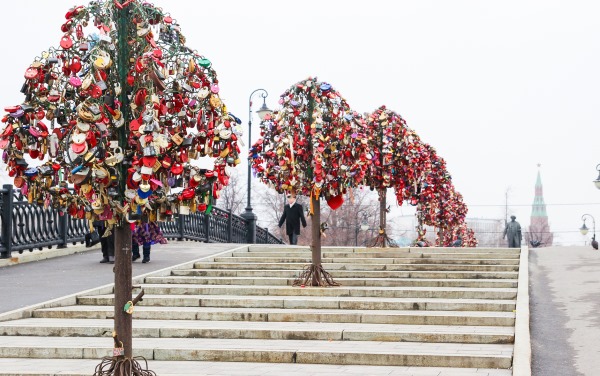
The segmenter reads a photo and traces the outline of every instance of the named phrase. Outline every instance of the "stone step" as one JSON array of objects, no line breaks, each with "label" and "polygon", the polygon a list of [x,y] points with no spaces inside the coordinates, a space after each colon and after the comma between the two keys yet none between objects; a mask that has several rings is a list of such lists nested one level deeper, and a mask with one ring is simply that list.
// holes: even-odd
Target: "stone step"
[{"label": "stone step", "polygon": [[[402,271],[506,271],[518,271],[518,265],[470,265],[458,264],[454,265],[438,264],[359,264],[337,263],[328,263],[323,267],[327,270],[368,270],[375,271],[379,270]],[[196,262],[193,267],[201,269],[259,269],[292,270],[303,270],[309,263],[255,263],[217,262]]]},{"label": "stone step", "polygon": [[[307,296],[303,297],[293,296],[242,296],[230,295],[226,296],[210,295],[156,295],[146,294],[139,305],[151,306],[192,307],[221,307],[250,308],[277,308],[347,309],[402,310],[468,311],[499,311],[510,312],[514,310],[516,305],[515,300],[463,299],[417,298],[381,298],[359,297],[319,297]],[[77,297],[78,304],[91,305],[114,305],[113,295],[92,295]]]},{"label": "stone step", "polygon": [[[334,278],[399,278],[432,279],[514,279],[518,278],[518,272],[456,271],[375,271],[350,270],[332,270],[331,273]],[[175,276],[192,276],[225,277],[267,277],[296,278],[302,271],[302,267],[295,270],[278,270],[272,269],[266,270],[262,269],[246,270],[208,269],[194,268],[196,269],[175,269],[170,273]]]},{"label": "stone step", "polygon": [[[379,253],[373,252],[354,252],[350,253],[338,252],[327,252],[322,254],[322,258],[443,258],[458,259],[462,258],[475,259],[494,259],[498,258],[507,259],[517,259],[521,256],[519,254],[505,253],[437,253],[415,252],[383,252]],[[311,252],[307,250],[288,252],[281,251],[279,252],[250,252],[241,250],[233,252],[232,256],[251,257],[311,257]]]},{"label": "stone step", "polygon": [[[375,324],[361,323],[272,322],[210,321],[184,320],[133,320],[133,338],[206,338],[229,339],[281,339],[304,340],[407,342],[468,343],[493,344],[509,344],[514,342],[514,327],[474,326],[414,325]],[[0,323],[0,335],[17,336],[101,337],[108,332],[112,332],[115,321],[106,319],[48,319],[32,318]]]},{"label": "stone step", "polygon": [[[321,309],[317,310],[303,309],[257,308],[183,307],[156,307],[139,305],[135,309],[135,319],[168,320],[239,321],[284,322],[322,322],[345,323],[398,324],[421,325],[452,325],[475,326],[514,326],[515,314],[511,312],[465,311],[443,311],[387,310],[383,311],[365,310]],[[98,306],[79,305],[74,306],[40,309],[33,312],[33,318],[52,318],[99,319],[112,318],[114,314],[114,306]]]},{"label": "stone step", "polygon": [[[432,247],[422,248],[418,247],[390,248],[384,248],[346,247],[321,247],[321,253],[333,252],[350,253],[361,253],[359,252],[372,253],[399,252],[434,253],[487,253],[510,254],[520,254],[520,248],[465,248],[443,247]],[[261,245],[251,245],[248,250],[250,252],[287,252],[310,251],[310,247],[304,246]]]},{"label": "stone step", "polygon": [[[425,279],[403,278],[335,278],[343,286],[399,287],[449,287],[490,288],[517,288],[517,280],[492,280],[470,279]],[[257,285],[280,286],[290,286],[294,283],[294,278],[271,277],[207,277],[185,276],[170,276],[166,277],[147,277],[144,283],[155,284],[193,284],[216,285]]]},{"label": "stone step", "polygon": [[[321,263],[358,264],[446,264],[481,265],[519,265],[519,259],[474,259],[462,258],[458,259],[446,258],[441,259],[433,258],[323,258]],[[275,256],[263,257],[241,257],[243,256],[216,257],[212,259],[213,262],[222,263],[311,263],[311,258],[309,254],[305,257],[296,256],[294,257],[279,257]]]},{"label": "stone step", "polygon": [[[499,368],[508,369],[512,364],[512,345],[500,344],[470,344],[360,341],[262,340],[170,338],[135,338],[133,344],[135,356],[142,356],[149,360],[255,362],[328,364],[361,365],[412,366],[483,368]],[[0,336],[0,358],[40,358],[99,359],[105,356],[112,356],[112,339],[109,332],[107,337],[65,337]]]},{"label": "stone step", "polygon": [[308,288],[287,286],[272,286],[204,285],[178,284],[143,284],[142,287],[147,294],[154,295],[222,295],[253,296],[290,296],[305,297],[309,296],[330,297],[373,297],[396,298],[435,298],[458,299],[516,299],[517,289],[513,288],[462,288],[424,287],[366,287],[360,286],[338,287],[312,287]]},{"label": "stone step", "polygon": [[[281,363],[216,362],[190,361],[162,361],[154,360],[149,362],[148,369],[161,376],[198,376],[200,369],[203,373],[215,376],[230,376],[234,375],[255,376],[275,375],[296,376],[324,375],[367,376],[466,376],[512,376],[512,370],[503,369],[461,368],[461,369],[442,367],[371,366],[353,365],[335,365],[313,364]],[[89,376],[100,361],[95,359],[29,359],[25,362],[18,358],[0,359],[0,376],[56,376],[60,375],[77,376]]]}]

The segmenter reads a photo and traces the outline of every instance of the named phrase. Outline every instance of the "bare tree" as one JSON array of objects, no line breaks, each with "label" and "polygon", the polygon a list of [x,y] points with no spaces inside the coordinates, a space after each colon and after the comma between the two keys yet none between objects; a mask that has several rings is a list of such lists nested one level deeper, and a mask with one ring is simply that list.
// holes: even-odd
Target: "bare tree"
[{"label": "bare tree", "polygon": [[217,205],[221,208],[227,210],[231,210],[231,212],[235,214],[239,214],[243,211],[245,203],[245,199],[246,185],[242,181],[238,173],[237,172],[233,172],[229,179],[229,183],[221,192],[221,196],[217,201]]},{"label": "bare tree", "polygon": [[[369,229],[378,228],[378,213],[379,205],[376,195],[365,189],[356,188],[347,190],[344,203],[338,210],[332,210],[328,207],[322,206],[322,220],[327,223],[328,229],[325,233],[326,237],[322,240],[324,245],[333,246],[361,246],[365,244],[366,240],[372,237]],[[361,225],[364,221],[368,224],[369,230],[365,231],[361,230]]]},{"label": "bare tree", "polygon": [[258,218],[258,224],[270,230],[268,231],[283,239],[287,239],[285,228],[279,228],[278,223],[283,213],[283,209],[285,204],[285,195],[280,194],[273,190],[266,188],[261,185],[257,184],[253,186],[254,197],[255,198],[252,203],[254,212],[255,212]]}]

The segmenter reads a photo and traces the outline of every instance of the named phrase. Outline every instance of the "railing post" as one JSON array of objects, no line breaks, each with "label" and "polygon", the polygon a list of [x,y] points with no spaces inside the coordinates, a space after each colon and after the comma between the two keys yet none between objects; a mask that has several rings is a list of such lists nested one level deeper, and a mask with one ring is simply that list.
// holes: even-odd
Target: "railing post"
[{"label": "railing post", "polygon": [[0,258],[10,258],[12,250],[12,230],[13,222],[12,224],[13,201],[13,185],[4,184],[3,188],[5,192],[2,196],[2,210],[1,214],[2,218],[2,228],[1,232],[2,238],[2,242],[4,246],[4,251],[0,253]]},{"label": "railing post", "polygon": [[184,240],[184,221],[183,214],[182,216],[179,212],[177,220],[178,227],[179,233],[178,241],[182,241]]},{"label": "railing post", "polygon": [[230,243],[232,242],[233,237],[232,218],[232,211],[233,210],[229,209],[228,214],[227,233],[227,242]]},{"label": "railing post", "polygon": [[204,222],[205,238],[205,242],[207,243],[210,241],[209,236],[209,227],[210,229],[209,223],[211,216],[205,213],[203,213],[205,219]]},{"label": "railing post", "polygon": [[246,241],[250,244],[256,244],[257,242],[256,229],[256,225],[257,219],[256,215],[252,215],[254,216],[247,216],[243,218],[246,220],[247,234],[247,239]]},{"label": "railing post", "polygon": [[58,244],[58,248],[66,248],[68,243],[68,229],[69,217],[68,219],[69,214],[65,211],[63,213],[63,211],[59,209],[58,212],[59,216],[58,225],[59,234],[62,240],[62,244]]},{"label": "railing post", "polygon": [[265,227],[266,235],[264,240],[264,244],[269,244],[269,231],[268,227]]}]

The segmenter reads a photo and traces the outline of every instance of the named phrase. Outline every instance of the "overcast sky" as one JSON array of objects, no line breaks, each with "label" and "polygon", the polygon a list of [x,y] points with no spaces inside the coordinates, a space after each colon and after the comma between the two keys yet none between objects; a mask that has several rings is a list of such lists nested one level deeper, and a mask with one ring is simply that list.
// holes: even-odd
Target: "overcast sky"
[{"label": "overcast sky", "polygon": [[[552,230],[558,233],[554,240],[568,244],[582,241],[583,237],[576,232],[581,225],[581,214],[590,213],[600,221],[600,193],[591,182],[597,177],[596,166],[600,161],[600,2],[571,0],[505,1],[379,1],[260,1],[225,0],[211,1],[157,0],[153,3],[166,9],[180,24],[190,46],[211,60],[220,80],[221,94],[229,109],[248,124],[248,96],[254,89],[263,88],[270,92],[266,102],[274,110],[279,95],[294,83],[311,75],[330,83],[347,99],[351,107],[360,112],[372,111],[384,104],[402,115],[411,127],[445,159],[457,190],[462,193],[469,208],[469,217],[504,218],[505,194],[508,188],[509,214],[515,214],[522,225],[528,226],[539,162]],[[23,97],[19,92],[25,70],[33,58],[49,46],[59,44],[64,14],[75,2],[71,0],[28,0],[6,4],[0,31],[5,51],[1,60],[2,87],[0,101],[3,106],[20,103]],[[253,126],[253,140],[258,136],[258,128]],[[255,98],[255,110],[260,106],[260,98]]]}]

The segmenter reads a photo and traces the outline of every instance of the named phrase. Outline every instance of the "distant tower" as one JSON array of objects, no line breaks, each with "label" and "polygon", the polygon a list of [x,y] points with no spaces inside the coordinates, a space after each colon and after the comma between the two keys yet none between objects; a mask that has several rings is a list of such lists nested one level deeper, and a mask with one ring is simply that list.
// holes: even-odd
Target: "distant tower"
[{"label": "distant tower", "polygon": [[543,196],[543,188],[541,180],[540,169],[541,165],[538,163],[538,169],[537,178],[535,186],[535,193],[530,222],[529,230],[525,237],[529,246],[535,246],[538,241],[541,246],[551,246],[553,243],[553,233],[550,232],[546,207]]}]

